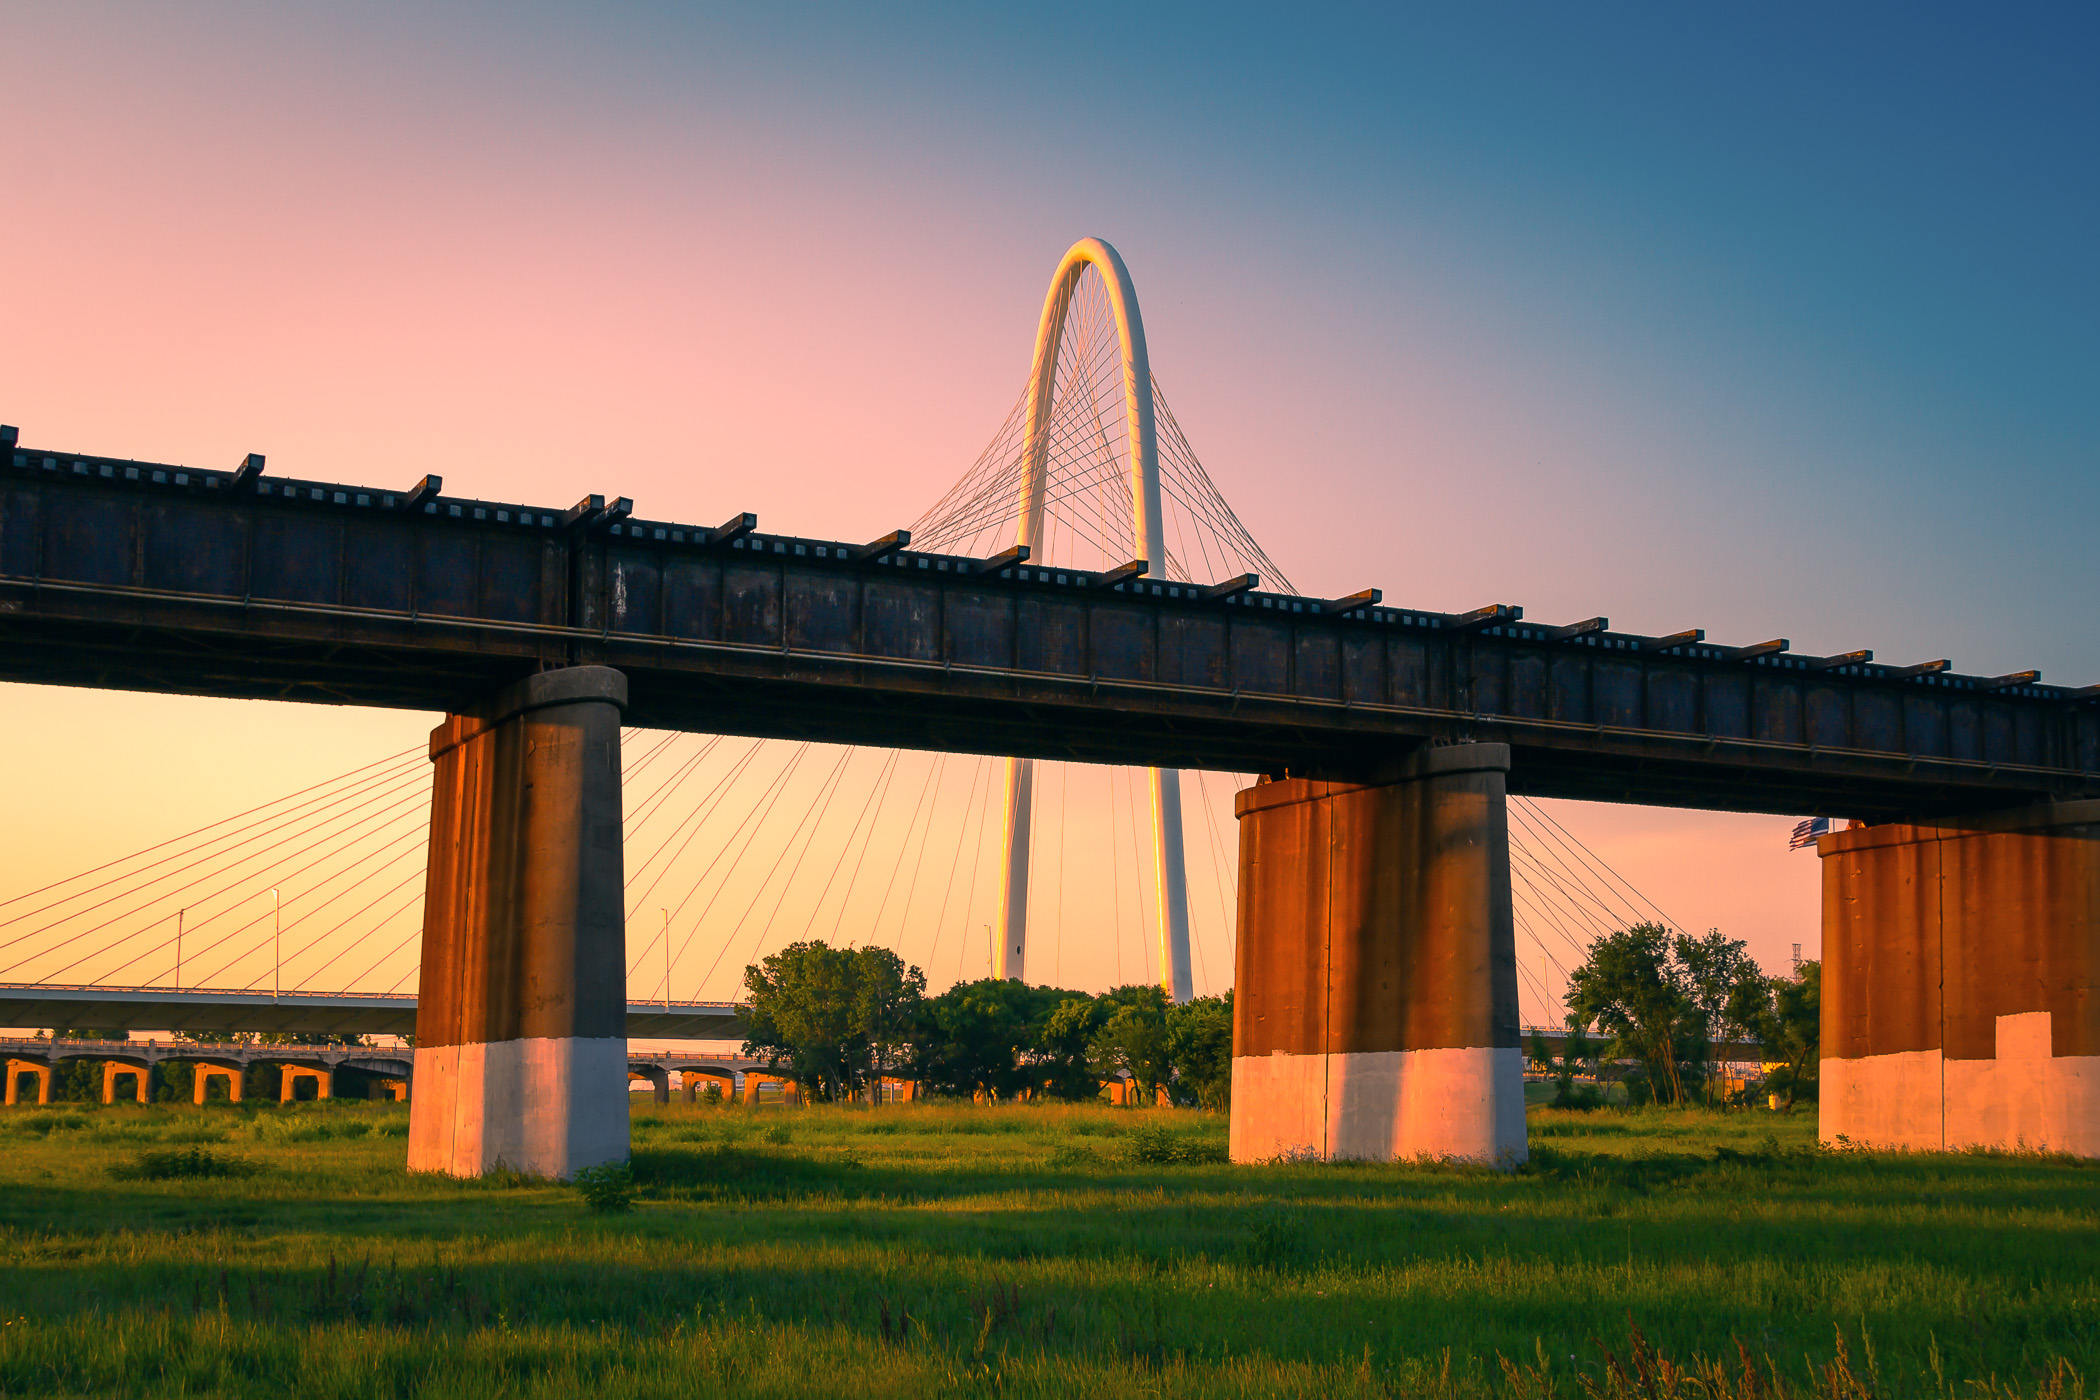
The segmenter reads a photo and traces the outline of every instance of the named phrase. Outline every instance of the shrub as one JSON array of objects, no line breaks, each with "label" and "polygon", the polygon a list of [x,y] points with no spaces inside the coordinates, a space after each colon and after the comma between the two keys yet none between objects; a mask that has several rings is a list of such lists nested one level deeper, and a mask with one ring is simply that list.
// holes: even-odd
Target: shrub
[{"label": "shrub", "polygon": [[1216,1144],[1198,1141],[1173,1133],[1163,1125],[1147,1124],[1133,1129],[1127,1136],[1124,1150],[1126,1159],[1132,1163],[1153,1165],[1170,1164],[1205,1164],[1222,1163],[1227,1159],[1224,1149]]},{"label": "shrub", "polygon": [[593,1213],[608,1214],[624,1212],[632,1208],[636,1182],[631,1167],[627,1162],[610,1162],[582,1169],[575,1174],[574,1183],[582,1195],[586,1205]]},{"label": "shrub", "polygon": [[112,1169],[112,1174],[120,1179],[147,1180],[245,1176],[254,1174],[256,1167],[242,1159],[215,1154],[200,1146],[193,1145],[188,1147],[149,1150],[139,1154],[129,1162]]},{"label": "shrub", "polygon": [[1301,1222],[1294,1216],[1280,1211],[1270,1210],[1262,1213],[1254,1222],[1240,1245],[1239,1254],[1244,1265],[1257,1270],[1270,1271],[1281,1269],[1293,1261],[1301,1251],[1304,1231]]}]

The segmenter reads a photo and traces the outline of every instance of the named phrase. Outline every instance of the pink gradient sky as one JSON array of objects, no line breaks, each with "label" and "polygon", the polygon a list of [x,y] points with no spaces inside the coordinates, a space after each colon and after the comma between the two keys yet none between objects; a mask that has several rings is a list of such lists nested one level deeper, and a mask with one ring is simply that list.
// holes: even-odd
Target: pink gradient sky
[{"label": "pink gradient sky", "polygon": [[[1440,25],[1398,33],[1331,18],[1286,35],[1227,11],[1178,38],[1172,62],[1080,61],[1060,30],[959,11],[771,17],[517,9],[298,11],[212,5],[149,11],[82,6],[0,13],[12,112],[0,129],[0,265],[8,269],[0,413],[36,445],[206,465],[258,450],[288,474],[389,485],[440,472],[449,492],[564,504],[589,491],[630,495],[646,515],[712,522],[744,508],[793,533],[862,539],[908,522],[969,464],[1018,391],[1043,284],[1064,246],[1088,233],[1116,242],[1137,278],[1157,372],[1212,476],[1300,587],[1453,609],[1513,601],[1544,621],[1608,613],[1619,626],[1911,658],[2093,681],[2100,645],[2034,600],[2082,598],[2095,498],[2090,269],[2070,254],[2092,222],[2091,178],[2042,182],[1953,142],[1935,109],[1936,76],[1975,36],[1954,32],[1858,71],[1789,49],[1790,18],[1726,37],[1667,23],[1647,34]],[[0,895],[419,740],[432,717],[1,688],[10,793],[0,824]],[[1816,939],[1816,862],[1782,849],[1788,819],[1572,806],[1562,817],[1684,926],[1744,936],[1768,965]],[[2053,119],[2043,95],[1991,109],[1998,137]],[[1949,214],[1988,197],[2018,229],[1980,232]],[[1868,39],[1829,31],[1839,56]]]}]

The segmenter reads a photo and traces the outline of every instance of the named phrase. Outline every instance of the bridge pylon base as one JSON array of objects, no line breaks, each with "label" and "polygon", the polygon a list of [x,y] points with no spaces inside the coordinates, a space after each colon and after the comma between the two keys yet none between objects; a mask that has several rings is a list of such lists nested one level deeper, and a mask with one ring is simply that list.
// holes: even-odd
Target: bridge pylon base
[{"label": "bridge pylon base", "polygon": [[409,1169],[472,1177],[500,1168],[560,1179],[629,1154],[620,742],[626,678],[608,667],[576,667],[532,675],[469,714],[453,714],[432,734],[431,757],[436,766],[408,1160]]},{"label": "bridge pylon base", "polygon": [[2100,1001],[2091,992],[2100,973],[2100,803],[2087,800],[1925,823],[1859,828],[1822,837],[1823,969],[1819,1123],[1825,1142],[1932,1150],[1974,1147],[2041,1150],[2100,1158]]},{"label": "bridge pylon base", "polygon": [[1373,786],[1293,778],[1240,792],[1240,884],[1230,1154],[1235,1163],[1282,1158],[1396,1160],[1426,1157],[1513,1166],[1528,1157],[1508,848],[1505,744],[1467,744],[1421,751],[1393,782]]}]

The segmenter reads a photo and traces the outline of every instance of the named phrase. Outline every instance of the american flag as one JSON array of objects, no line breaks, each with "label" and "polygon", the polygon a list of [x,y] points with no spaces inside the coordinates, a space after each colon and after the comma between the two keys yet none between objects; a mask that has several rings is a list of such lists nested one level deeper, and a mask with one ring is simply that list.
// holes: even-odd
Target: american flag
[{"label": "american flag", "polygon": [[1790,851],[1813,847],[1819,837],[1836,829],[1836,820],[1825,815],[1800,821],[1793,829],[1788,847]]}]

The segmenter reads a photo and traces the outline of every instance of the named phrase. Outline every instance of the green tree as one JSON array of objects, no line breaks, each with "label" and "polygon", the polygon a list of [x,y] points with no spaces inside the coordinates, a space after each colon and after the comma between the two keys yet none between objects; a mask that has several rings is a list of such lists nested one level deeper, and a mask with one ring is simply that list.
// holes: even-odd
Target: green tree
[{"label": "green tree", "polygon": [[916,1062],[919,1077],[933,1092],[971,1097],[980,1094],[993,1099],[1012,1098],[1033,1087],[1033,1069],[1022,1062],[1035,1044],[1045,997],[1021,982],[995,978],[957,984],[922,1005]]},{"label": "green tree", "polygon": [[[1715,928],[1701,938],[1679,935],[1673,941],[1673,954],[1682,972],[1682,986],[1700,1016],[1702,1033],[1709,1050],[1757,1034],[1756,1028],[1770,1002],[1770,982],[1748,953],[1745,941],[1725,939]],[[1719,1084],[1718,1063],[1709,1059],[1705,1078],[1710,1102],[1714,1085]]]},{"label": "green tree", "polygon": [[769,1069],[786,1069],[809,1098],[835,1102],[865,1087],[871,1074],[883,1071],[909,1037],[924,989],[924,976],[884,948],[835,949],[818,940],[796,942],[745,970],[747,1040],[742,1053],[763,1059]]},{"label": "green tree", "polygon": [[1089,1062],[1102,1081],[1127,1073],[1140,1092],[1141,1101],[1148,1105],[1156,1102],[1159,1089],[1168,1083],[1173,1069],[1168,1047],[1167,1012],[1169,1003],[1163,990],[1150,984],[1116,988],[1105,995],[1102,1022],[1090,1045]]},{"label": "green tree", "polygon": [[1197,997],[1167,1010],[1167,1053],[1173,1069],[1177,1094],[1194,1100],[1203,1109],[1226,1112],[1230,1109],[1233,1036],[1233,993],[1229,989],[1221,996]]},{"label": "green tree", "polygon": [[1675,957],[1671,934],[1660,924],[1644,923],[1596,939],[1584,964],[1570,976],[1565,1002],[1572,1019],[1581,1026],[1595,1025],[1610,1038],[1606,1054],[1637,1059],[1657,1099],[1668,1103],[1687,1102],[1686,1079],[1695,1077],[1705,1044],[1703,1018],[1691,994],[1688,975]]},{"label": "green tree", "polygon": [[1595,1108],[1602,1103],[1601,1093],[1595,1085],[1585,1085],[1578,1091],[1574,1081],[1579,1074],[1595,1074],[1600,1049],[1592,1045],[1583,1026],[1571,1017],[1564,1026],[1563,1053],[1556,1058],[1543,1033],[1534,1032],[1528,1057],[1555,1078],[1556,1091],[1550,1106],[1557,1108]]},{"label": "green tree", "polygon": [[1048,1096],[1076,1102],[1098,1099],[1102,1086],[1090,1060],[1092,1044],[1105,1018],[1102,1011],[1110,1004],[1082,992],[1062,993],[1049,1008],[1034,1039],[1034,1074],[1039,1085]]},{"label": "green tree", "polygon": [[925,988],[925,976],[919,968],[907,965],[894,953],[882,947],[863,947],[856,952],[856,1018],[870,1050],[872,1076],[878,1079],[910,1058]]},{"label": "green tree", "polygon": [[1817,1096],[1820,1041],[1820,961],[1801,962],[1796,977],[1776,977],[1769,980],[1769,995],[1753,1031],[1765,1045],[1768,1062],[1779,1063],[1782,1067],[1766,1075],[1767,1091],[1781,1096],[1787,1109],[1803,1098],[1812,1100]]}]

